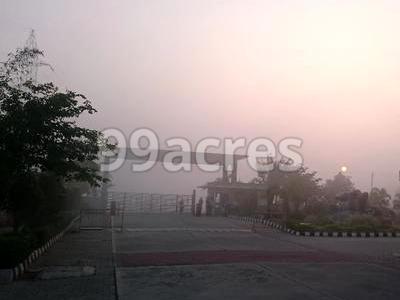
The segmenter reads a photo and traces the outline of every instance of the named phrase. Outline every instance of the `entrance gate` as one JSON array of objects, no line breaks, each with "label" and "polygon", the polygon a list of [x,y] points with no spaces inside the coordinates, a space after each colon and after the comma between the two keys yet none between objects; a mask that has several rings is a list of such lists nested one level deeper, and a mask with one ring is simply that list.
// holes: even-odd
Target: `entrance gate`
[{"label": "entrance gate", "polygon": [[82,209],[80,213],[80,229],[88,229],[119,228],[123,228],[124,224],[125,216],[137,214],[183,213],[193,213],[195,204],[194,195],[176,194],[134,193],[109,192],[105,209]]},{"label": "entrance gate", "polygon": [[192,195],[166,194],[151,194],[143,193],[141,194],[134,194],[114,195],[114,201],[117,201],[118,205],[116,206],[122,206],[126,214],[139,213],[177,213],[182,211],[182,213],[190,213],[192,205]]}]

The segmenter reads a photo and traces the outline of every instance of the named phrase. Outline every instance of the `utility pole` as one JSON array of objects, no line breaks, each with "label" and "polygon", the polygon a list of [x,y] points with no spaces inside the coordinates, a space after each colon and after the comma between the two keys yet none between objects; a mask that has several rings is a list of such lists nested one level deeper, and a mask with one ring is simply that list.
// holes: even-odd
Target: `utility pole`
[{"label": "utility pole", "polygon": [[372,192],[374,185],[374,172],[372,172],[371,175],[371,187],[370,191]]},{"label": "utility pole", "polygon": [[370,189],[369,197],[368,197],[370,204],[372,199],[372,197],[371,199],[372,193],[372,192],[374,185],[374,172],[371,173]]}]

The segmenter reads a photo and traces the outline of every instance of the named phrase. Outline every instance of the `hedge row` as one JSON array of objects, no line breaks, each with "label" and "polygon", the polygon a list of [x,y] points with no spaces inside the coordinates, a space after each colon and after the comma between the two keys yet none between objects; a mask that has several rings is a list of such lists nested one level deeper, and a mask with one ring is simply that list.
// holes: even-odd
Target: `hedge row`
[{"label": "hedge row", "polygon": [[60,217],[56,224],[52,224],[47,226],[36,228],[29,230],[24,230],[20,232],[11,232],[0,235],[0,269],[5,269],[13,267],[24,259],[34,250],[42,246],[50,238],[64,228],[72,219],[72,215],[67,217]]}]

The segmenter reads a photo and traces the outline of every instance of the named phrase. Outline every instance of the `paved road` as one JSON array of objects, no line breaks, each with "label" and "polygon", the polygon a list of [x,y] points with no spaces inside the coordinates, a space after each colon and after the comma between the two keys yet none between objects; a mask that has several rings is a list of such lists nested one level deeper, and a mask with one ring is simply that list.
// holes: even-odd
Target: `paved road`
[{"label": "paved road", "polygon": [[[293,236],[269,229],[257,228],[255,232],[238,221],[225,218],[209,217],[196,218],[188,215],[155,215],[138,215],[126,216],[126,225],[122,233],[117,230],[89,231],[68,234],[33,266],[52,279],[25,278],[14,283],[0,286],[0,299],[32,300],[53,299],[100,299],[115,300],[117,293],[120,300],[134,299],[239,299],[400,299],[400,263],[392,254],[400,251],[400,239],[392,238],[365,239],[355,238],[309,238]],[[96,274],[91,276],[54,278],[54,267],[80,267],[86,265],[96,267]]]},{"label": "paved road", "polygon": [[308,238],[291,236],[274,230],[257,228],[256,233],[234,219],[208,217],[194,218],[188,215],[136,215],[128,218],[124,232],[113,232],[118,292],[120,300],[135,298],[140,299],[222,299],[228,297],[232,299],[342,299],[400,299],[400,271],[398,262],[392,253],[400,251],[400,240],[391,238],[368,239],[350,238]]}]

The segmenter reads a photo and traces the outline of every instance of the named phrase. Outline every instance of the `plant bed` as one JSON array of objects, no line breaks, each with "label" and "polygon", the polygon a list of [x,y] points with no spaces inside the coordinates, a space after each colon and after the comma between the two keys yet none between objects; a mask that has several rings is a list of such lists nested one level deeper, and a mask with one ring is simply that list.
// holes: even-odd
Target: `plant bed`
[{"label": "plant bed", "polygon": [[[76,217],[62,230],[61,230],[50,238],[46,239],[46,242],[42,243],[38,241],[37,237],[30,233],[11,233],[0,235],[0,283],[5,283],[19,278],[25,271],[30,264],[45,252],[59,240],[73,225],[80,217]],[[37,246],[39,242],[41,246]]]},{"label": "plant bed", "polygon": [[35,249],[36,242],[34,237],[31,235],[19,233],[12,233],[14,232],[0,235],[0,269],[4,269],[11,268],[18,264],[22,260],[30,254],[33,249]]},{"label": "plant bed", "polygon": [[340,224],[330,223],[332,224],[319,225],[301,222],[290,221],[285,223],[284,224],[275,220],[269,220],[264,218],[254,217],[234,217],[245,223],[260,223],[266,226],[280,230],[284,232],[298,236],[315,237],[368,237],[372,238],[377,237],[400,237],[400,229],[396,227],[379,225],[363,224],[354,225],[348,224]]}]

